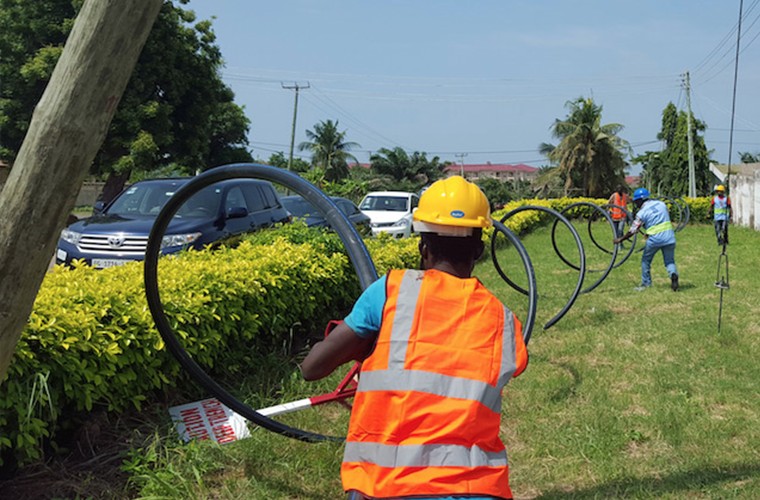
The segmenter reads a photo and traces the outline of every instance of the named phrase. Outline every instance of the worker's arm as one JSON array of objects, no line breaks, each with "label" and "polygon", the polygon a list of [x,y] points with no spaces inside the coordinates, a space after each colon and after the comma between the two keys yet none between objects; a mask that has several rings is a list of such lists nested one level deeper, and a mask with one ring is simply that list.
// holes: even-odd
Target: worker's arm
[{"label": "worker's arm", "polygon": [[323,378],[329,375],[338,367],[352,360],[359,361],[365,359],[372,349],[375,337],[365,338],[360,337],[349,327],[344,322],[335,327],[324,340],[315,344],[300,366],[303,378],[310,381]]},{"label": "worker's arm", "polygon": [[624,235],[620,237],[613,239],[613,244],[618,244],[629,239],[638,232],[642,224],[641,218],[636,217],[629,231]]}]

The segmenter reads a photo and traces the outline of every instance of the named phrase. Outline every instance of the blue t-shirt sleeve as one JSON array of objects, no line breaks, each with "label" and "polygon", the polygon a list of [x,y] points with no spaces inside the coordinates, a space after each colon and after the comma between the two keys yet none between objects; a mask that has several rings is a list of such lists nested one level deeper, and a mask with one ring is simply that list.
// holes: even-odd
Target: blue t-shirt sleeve
[{"label": "blue t-shirt sleeve", "polygon": [[347,326],[353,330],[359,337],[366,338],[370,338],[376,336],[379,331],[382,318],[382,313],[386,298],[386,285],[387,277],[383,276],[366,288],[354,305],[353,309],[344,320]]}]

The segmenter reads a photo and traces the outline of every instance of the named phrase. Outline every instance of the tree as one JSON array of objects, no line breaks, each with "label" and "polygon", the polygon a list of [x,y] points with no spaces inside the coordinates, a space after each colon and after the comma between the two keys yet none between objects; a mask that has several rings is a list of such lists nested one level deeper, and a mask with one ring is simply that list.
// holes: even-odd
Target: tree
[{"label": "tree", "polygon": [[339,180],[348,176],[348,159],[358,163],[358,160],[348,151],[360,145],[354,142],[345,142],[346,131],[338,132],[338,121],[333,122],[329,119],[315,125],[313,130],[307,130],[306,135],[309,140],[298,144],[299,151],[309,150],[312,154],[312,166],[324,169],[326,180],[331,181]]},{"label": "tree", "polygon": [[408,191],[416,191],[424,186],[428,185],[442,177],[445,164],[436,156],[429,160],[424,152],[415,152],[410,156],[400,146],[393,149],[382,148],[370,157],[371,171],[378,175],[387,177],[391,181],[388,187]]},{"label": "tree", "polygon": [[[171,0],[166,0],[123,96],[106,138],[92,165],[91,173],[108,179],[102,196],[106,201],[119,193],[133,172],[157,170],[168,165],[180,166],[188,173],[235,161],[250,161],[251,157],[246,148],[249,122],[242,108],[233,103],[234,93],[222,82],[218,73],[222,63],[221,54],[215,43],[215,35],[209,21],[196,22],[194,13],[175,6]],[[0,140],[0,155],[12,162],[26,132],[32,112],[62,51],[65,40],[81,2],[68,0],[37,0],[30,2],[1,0],[3,6],[0,13],[4,28],[0,33],[0,49],[3,55],[0,65],[0,77],[4,83],[0,96],[0,125],[4,128]],[[188,0],[176,0],[185,5]]]},{"label": "tree", "polygon": [[545,143],[539,146],[540,151],[558,166],[558,172],[564,180],[564,192],[566,196],[574,192],[584,196],[605,197],[619,185],[625,181],[625,169],[627,165],[624,158],[630,147],[628,143],[616,135],[623,129],[622,125],[615,123],[601,125],[602,106],[595,104],[591,98],[580,97],[566,103],[569,113],[564,120],[557,119],[551,128],[553,137],[561,140],[557,146]]},{"label": "tree", "polygon": [[747,152],[741,153],[743,152],[739,152],[740,159],[742,163],[756,163],[760,162],[760,154],[752,154]]},{"label": "tree", "polygon": [[[671,101],[664,109],[662,115],[662,128],[656,137],[663,142],[663,149],[657,153],[649,151],[631,160],[643,166],[642,175],[642,183],[658,194],[670,196],[681,196],[688,193],[689,180],[688,157],[688,114],[684,111],[679,111]],[[706,124],[692,116],[692,134],[696,184],[697,192],[709,193],[714,182],[713,175],[709,172],[710,153],[707,149],[702,135],[706,129]]]},{"label": "tree", "polygon": [[[265,163],[269,165],[288,170],[289,158],[286,158],[283,152],[278,152],[271,155]],[[301,173],[309,171],[310,167],[310,164],[302,159],[294,157],[291,166],[292,171]]]},{"label": "tree", "polygon": [[18,151],[15,165],[0,195],[0,295],[0,382],[4,378],[20,334],[32,309],[35,296],[44,277],[60,231],[75,202],[76,196],[88,167],[104,138],[135,63],[161,6],[161,0],[86,0],[83,5],[42,97],[37,104],[25,137]]},{"label": "tree", "polygon": [[490,202],[491,210],[494,210],[501,207],[513,199],[513,194],[508,183],[499,180],[495,178],[487,178],[483,179],[480,179],[475,182]]}]

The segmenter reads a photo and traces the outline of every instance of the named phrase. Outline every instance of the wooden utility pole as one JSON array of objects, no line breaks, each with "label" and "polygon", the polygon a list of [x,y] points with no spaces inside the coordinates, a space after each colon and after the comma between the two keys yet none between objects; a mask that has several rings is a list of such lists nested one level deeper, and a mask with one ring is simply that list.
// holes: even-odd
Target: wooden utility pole
[{"label": "wooden utility pole", "polygon": [[295,90],[294,106],[291,135],[290,150],[288,165],[288,170],[292,170],[293,157],[297,115],[299,91],[302,89],[307,89],[311,87],[307,81],[306,85],[300,85],[297,83],[290,85],[281,84],[283,89],[291,90]]},{"label": "wooden utility pole", "polygon": [[460,162],[460,173],[461,177],[465,177],[464,170],[464,159],[467,155],[467,153],[455,153],[455,156],[459,158]]},{"label": "wooden utility pole", "polygon": [[686,91],[687,113],[687,134],[688,156],[688,177],[689,181],[688,196],[692,198],[696,197],[696,190],[695,167],[693,147],[692,119],[690,81],[690,76],[688,70],[684,76],[684,86]]},{"label": "wooden utility pole", "polygon": [[139,55],[162,5],[163,0],[85,0],[50,80],[33,114],[28,131],[0,197],[0,330],[0,383],[4,379],[17,342],[30,313],[54,251],[59,234],[74,205],[78,191],[104,138]]}]

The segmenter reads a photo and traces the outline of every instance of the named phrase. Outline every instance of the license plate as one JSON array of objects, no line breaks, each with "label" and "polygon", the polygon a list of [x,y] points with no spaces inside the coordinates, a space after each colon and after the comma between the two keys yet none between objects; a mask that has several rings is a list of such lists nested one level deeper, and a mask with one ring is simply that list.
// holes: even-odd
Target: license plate
[{"label": "license plate", "polygon": [[92,259],[92,267],[99,268],[108,268],[123,265],[131,261],[122,259]]}]

